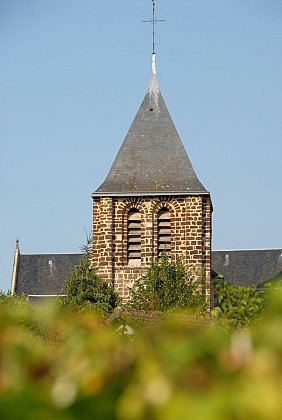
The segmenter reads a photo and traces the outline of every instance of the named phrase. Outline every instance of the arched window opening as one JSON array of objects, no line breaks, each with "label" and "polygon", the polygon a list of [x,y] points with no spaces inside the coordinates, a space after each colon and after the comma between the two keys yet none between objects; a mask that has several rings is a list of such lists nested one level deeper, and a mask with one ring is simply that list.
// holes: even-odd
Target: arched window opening
[{"label": "arched window opening", "polygon": [[160,257],[162,253],[162,252],[166,252],[170,257],[171,251],[171,222],[170,213],[168,209],[167,208],[163,208],[159,210],[158,215],[158,257]]},{"label": "arched window opening", "polygon": [[128,214],[127,237],[127,249],[128,265],[137,266],[141,264],[141,217],[140,212],[136,209],[131,209]]}]

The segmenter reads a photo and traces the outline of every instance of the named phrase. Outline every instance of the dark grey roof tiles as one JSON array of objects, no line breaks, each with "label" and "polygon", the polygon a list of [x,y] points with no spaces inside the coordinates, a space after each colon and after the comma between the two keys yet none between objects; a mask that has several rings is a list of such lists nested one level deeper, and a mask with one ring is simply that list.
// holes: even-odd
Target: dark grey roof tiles
[{"label": "dark grey roof tiles", "polygon": [[[17,274],[15,293],[19,294],[23,293],[27,295],[55,295],[64,293],[64,282],[71,272],[81,261],[82,254],[42,254],[28,255],[22,254],[20,258]],[[241,285],[245,285],[258,284],[269,279],[279,273],[282,269],[282,249],[267,249],[263,250],[212,251],[212,268],[215,272],[224,276],[225,280],[232,284]]]},{"label": "dark grey roof tiles", "polygon": [[64,283],[66,279],[70,274],[74,267],[80,263],[82,255],[78,254],[21,254],[19,258],[19,264],[17,270],[17,276],[15,288],[15,292],[18,294],[43,295],[64,294]]},{"label": "dark grey roof tiles", "polygon": [[206,190],[198,179],[178,134],[159,89],[156,75],[153,71],[148,91],[124,140],[109,172],[104,182],[94,194],[100,196],[128,194],[132,195],[173,194],[190,194],[194,193],[207,194]]},{"label": "dark grey roof tiles", "polygon": [[232,284],[241,285],[249,285],[254,284],[256,285],[264,281],[269,279],[279,273],[282,269],[282,249],[263,249],[259,250],[240,250],[212,251],[212,267],[218,274],[222,274],[225,280]]}]

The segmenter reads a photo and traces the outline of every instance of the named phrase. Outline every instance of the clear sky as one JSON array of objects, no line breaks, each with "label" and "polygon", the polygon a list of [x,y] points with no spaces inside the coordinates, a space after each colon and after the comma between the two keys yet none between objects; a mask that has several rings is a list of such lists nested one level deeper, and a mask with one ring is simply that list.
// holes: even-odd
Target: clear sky
[{"label": "clear sky", "polygon": [[[103,181],[147,90],[151,69],[151,25],[141,21],[151,17],[152,0],[0,0],[0,195],[0,288],[5,291],[10,287],[15,241],[19,237],[21,253],[79,252],[79,247],[85,243],[85,230],[91,232],[92,210],[91,195]],[[156,0],[156,18],[167,20],[156,25],[157,74],[162,94],[199,179],[211,193],[214,208],[213,221],[213,249],[253,249],[282,247],[282,187],[282,0]]]}]

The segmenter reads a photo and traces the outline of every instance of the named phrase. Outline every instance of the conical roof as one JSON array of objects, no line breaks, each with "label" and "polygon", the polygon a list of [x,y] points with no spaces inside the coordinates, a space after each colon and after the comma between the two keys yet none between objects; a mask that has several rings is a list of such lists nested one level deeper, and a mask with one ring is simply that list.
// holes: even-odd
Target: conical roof
[{"label": "conical roof", "polygon": [[160,91],[155,70],[155,56],[153,53],[152,68],[152,74],[148,90],[143,101],[125,138],[106,178],[102,185],[98,188],[94,194],[96,196],[131,195],[136,196],[146,195],[207,194],[206,190],[198,179],[171,118]]}]

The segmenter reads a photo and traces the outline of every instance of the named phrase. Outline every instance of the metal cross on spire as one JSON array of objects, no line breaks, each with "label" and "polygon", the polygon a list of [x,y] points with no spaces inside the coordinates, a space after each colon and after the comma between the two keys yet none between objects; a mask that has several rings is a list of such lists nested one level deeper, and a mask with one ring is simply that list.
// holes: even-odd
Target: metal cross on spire
[{"label": "metal cross on spire", "polygon": [[152,11],[153,9],[152,15],[152,19],[148,20],[143,20],[143,22],[147,22],[152,23],[152,53],[155,54],[155,24],[158,22],[163,22],[166,20],[160,19],[156,19],[155,16],[155,5],[156,1],[154,0],[152,0]]}]

